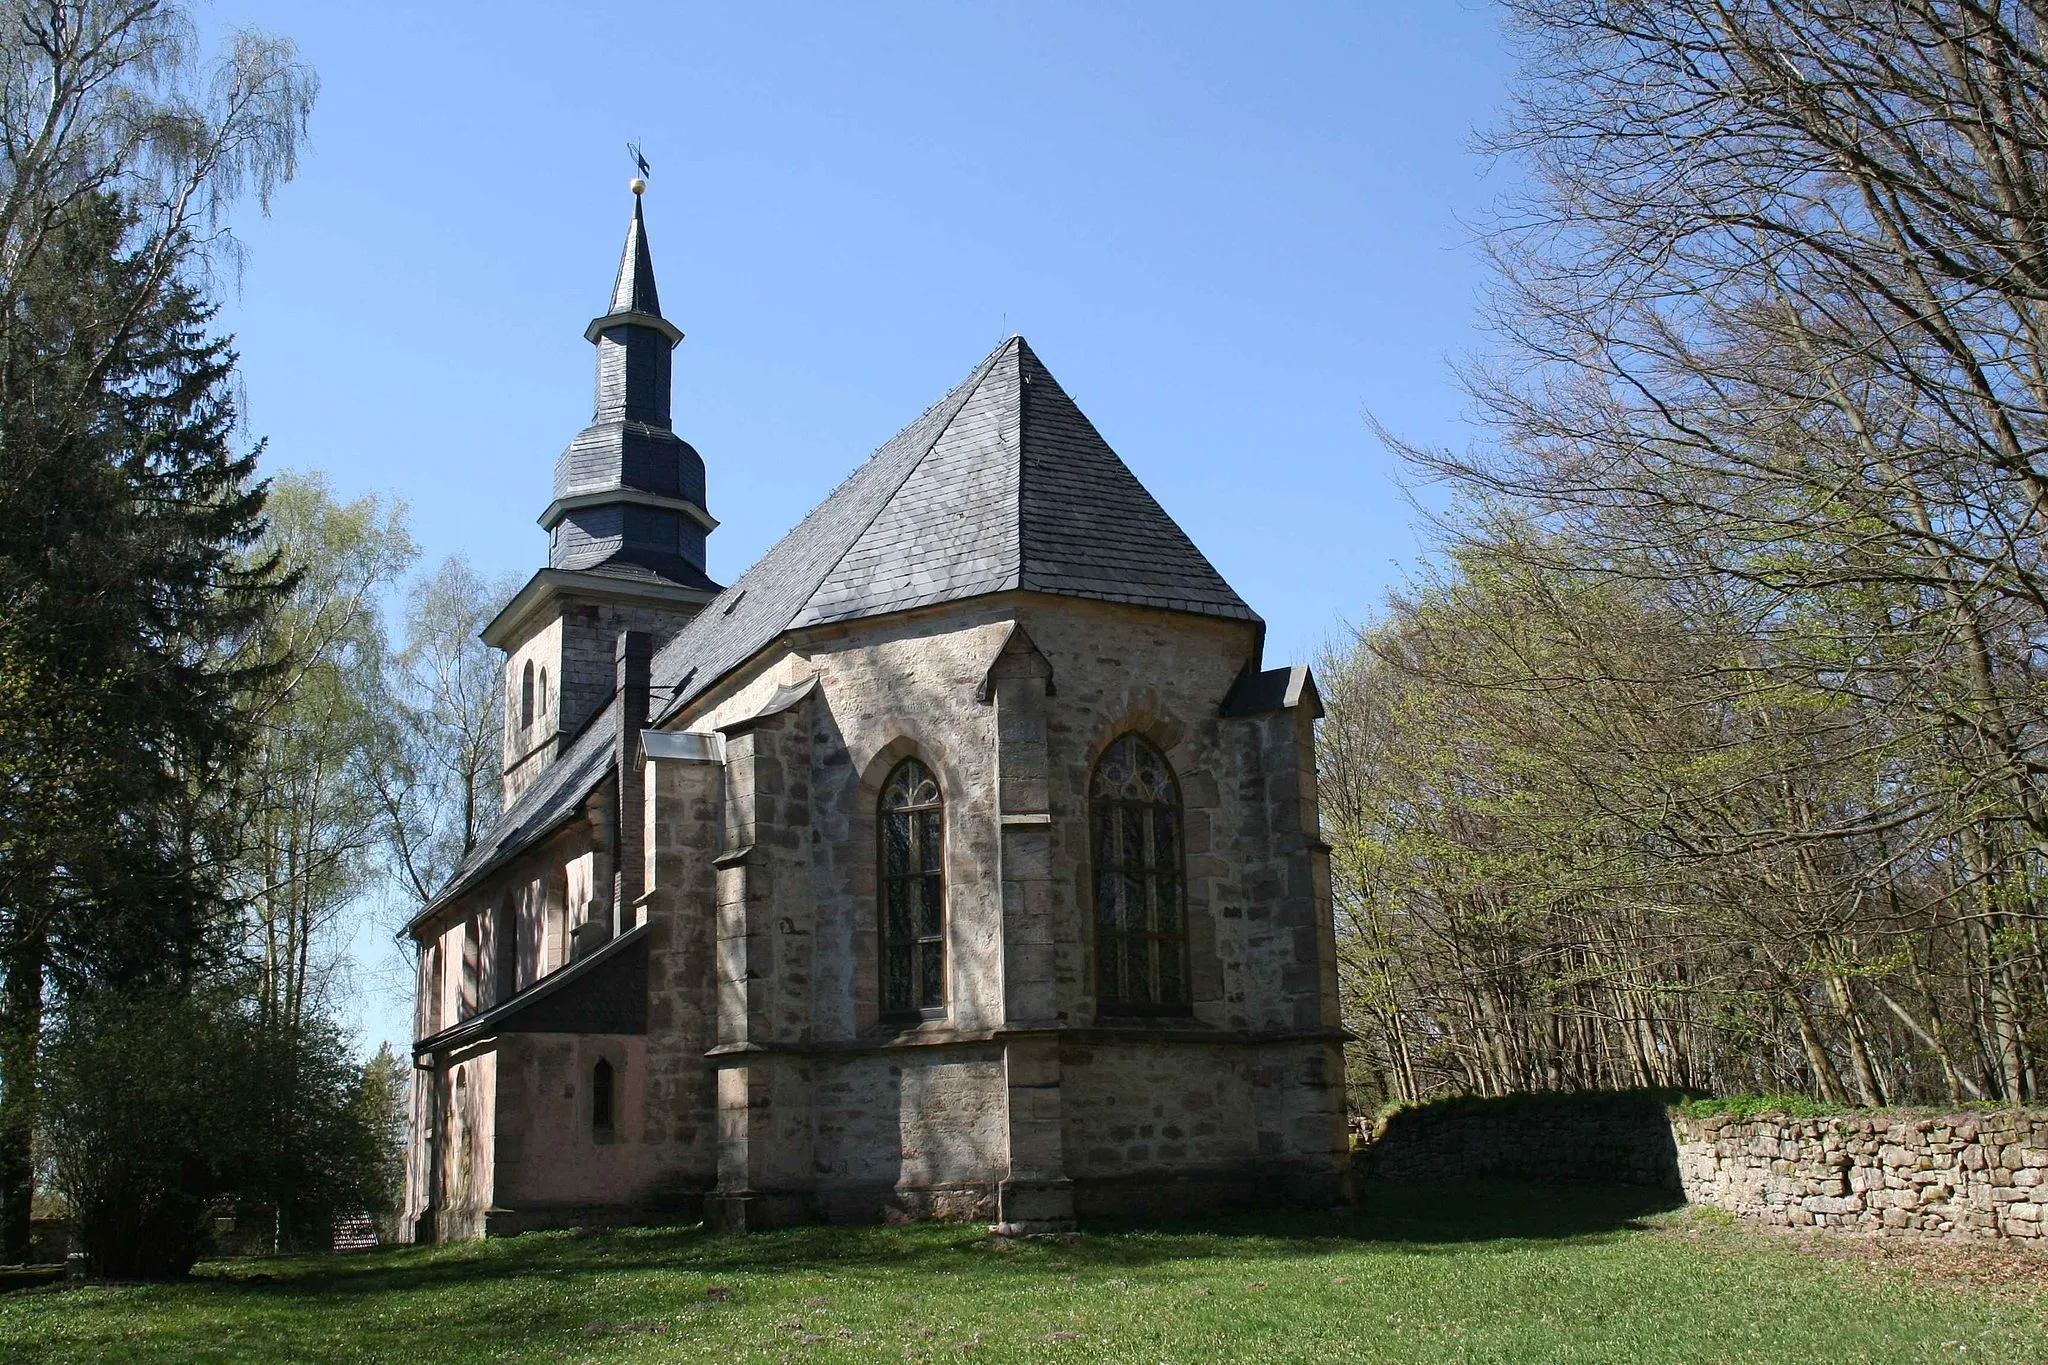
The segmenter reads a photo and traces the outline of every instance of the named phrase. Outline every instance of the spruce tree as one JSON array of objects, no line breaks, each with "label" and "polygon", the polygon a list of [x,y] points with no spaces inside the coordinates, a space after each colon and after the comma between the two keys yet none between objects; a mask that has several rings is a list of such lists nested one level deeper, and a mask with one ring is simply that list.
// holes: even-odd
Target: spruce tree
[{"label": "spruce tree", "polygon": [[178,986],[208,953],[229,831],[221,802],[211,799],[247,745],[237,694],[253,680],[236,654],[278,587],[274,565],[244,566],[239,555],[260,533],[262,501],[253,452],[233,449],[232,350],[209,330],[214,310],[185,275],[132,248],[135,215],[117,195],[76,200],[61,217],[47,247],[13,281],[18,306],[0,320],[0,829],[0,1229],[0,1260],[20,1258],[27,1242],[38,1042],[48,986]]}]

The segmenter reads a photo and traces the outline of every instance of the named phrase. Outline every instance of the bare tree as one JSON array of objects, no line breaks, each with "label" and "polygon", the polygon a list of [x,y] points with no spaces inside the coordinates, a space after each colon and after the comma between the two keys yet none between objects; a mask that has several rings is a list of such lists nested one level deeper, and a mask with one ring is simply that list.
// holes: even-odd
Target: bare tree
[{"label": "bare tree", "polygon": [[464,560],[453,555],[411,588],[405,622],[405,644],[393,660],[392,689],[403,712],[403,738],[383,792],[393,872],[409,915],[430,900],[497,817],[499,809],[503,699],[502,667],[496,652],[481,642],[480,632],[518,584],[511,578],[486,579]]},{"label": "bare tree", "polygon": [[[1451,537],[1467,555],[1452,589],[1491,600],[1503,574],[1574,593],[1595,582],[1669,629],[1669,644],[1632,659],[1602,647],[1609,629],[1531,591],[1520,605],[1563,652],[1519,653],[1491,626],[1492,675],[1409,618],[1403,640],[1424,633],[1416,670],[1468,694],[1518,697],[1516,741],[1545,756],[1543,773],[1587,773],[1598,810],[1658,865],[1683,866],[1745,911],[1728,940],[1754,967],[1756,1042],[1790,1058],[1815,1093],[1873,1104],[1903,1091],[2033,1097],[2048,999],[2038,887],[2048,855],[2048,711],[2039,704],[2048,633],[2048,341],[2041,309],[2048,280],[2048,59],[2039,5],[1978,0],[1503,0],[1524,67],[1512,118],[1487,145],[1531,173],[1492,231],[1499,355],[1466,375],[1496,440],[1471,456],[1407,449],[1416,465],[1462,491]],[[1680,700],[1708,729],[1620,728],[1658,697]],[[1633,758],[1602,768],[1594,759],[1638,740]],[[1494,617],[1451,607],[1461,631]]]}]

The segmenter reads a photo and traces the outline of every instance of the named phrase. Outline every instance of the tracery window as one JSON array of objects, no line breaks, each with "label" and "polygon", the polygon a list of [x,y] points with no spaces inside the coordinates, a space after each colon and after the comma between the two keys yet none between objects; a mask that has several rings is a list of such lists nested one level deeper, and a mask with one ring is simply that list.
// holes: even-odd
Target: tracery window
[{"label": "tracery window", "polygon": [[943,801],[935,779],[925,765],[913,758],[896,765],[884,787],[877,816],[881,843],[879,864],[881,1013],[886,1019],[942,1015],[945,1003],[943,836]]},{"label": "tracery window", "polygon": [[1177,782],[1164,756],[1140,735],[1126,734],[1112,743],[1098,761],[1092,778],[1090,797],[1094,880],[1098,1005],[1113,1013],[1162,1013],[1183,1011],[1189,1002],[1181,824],[1182,807]]},{"label": "tracery window", "polygon": [[591,1088],[592,1126],[595,1133],[601,1136],[610,1136],[614,1126],[614,1073],[610,1061],[600,1058],[593,1067]]}]

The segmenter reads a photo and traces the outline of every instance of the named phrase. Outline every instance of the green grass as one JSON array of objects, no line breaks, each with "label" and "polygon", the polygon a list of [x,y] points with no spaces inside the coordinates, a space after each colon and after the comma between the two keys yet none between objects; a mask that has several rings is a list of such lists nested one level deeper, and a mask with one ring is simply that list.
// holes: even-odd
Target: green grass
[{"label": "green grass", "polygon": [[45,1288],[0,1297],[0,1360],[11,1362],[165,1361],[839,1361],[843,1360],[1212,1361],[2048,1361],[2048,1301],[1927,1281],[1850,1259],[1809,1256],[1768,1235],[1663,1206],[1641,1192],[1509,1186],[1373,1187],[1364,1211],[1099,1230],[1062,1242],[992,1243],[977,1227],[815,1228],[731,1238],[688,1229],[553,1234],[356,1256],[217,1263],[184,1285]]}]

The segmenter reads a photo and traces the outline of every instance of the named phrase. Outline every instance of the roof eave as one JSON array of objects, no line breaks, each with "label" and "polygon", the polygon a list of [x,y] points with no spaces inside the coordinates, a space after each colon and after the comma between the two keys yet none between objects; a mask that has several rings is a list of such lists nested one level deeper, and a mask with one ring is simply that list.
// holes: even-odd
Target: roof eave
[{"label": "roof eave", "polygon": [[627,604],[702,605],[714,600],[715,592],[678,585],[617,579],[570,569],[543,568],[532,577],[478,635],[481,640],[492,647],[508,651],[517,645],[521,629],[533,614],[541,610],[556,596],[573,595],[580,598]]},{"label": "roof eave", "polygon": [[579,980],[649,935],[650,926],[644,923],[630,928],[584,956],[548,974],[508,999],[435,1034],[415,1041],[412,1050],[416,1060],[423,1055],[444,1051],[482,1039],[519,1012]]}]

